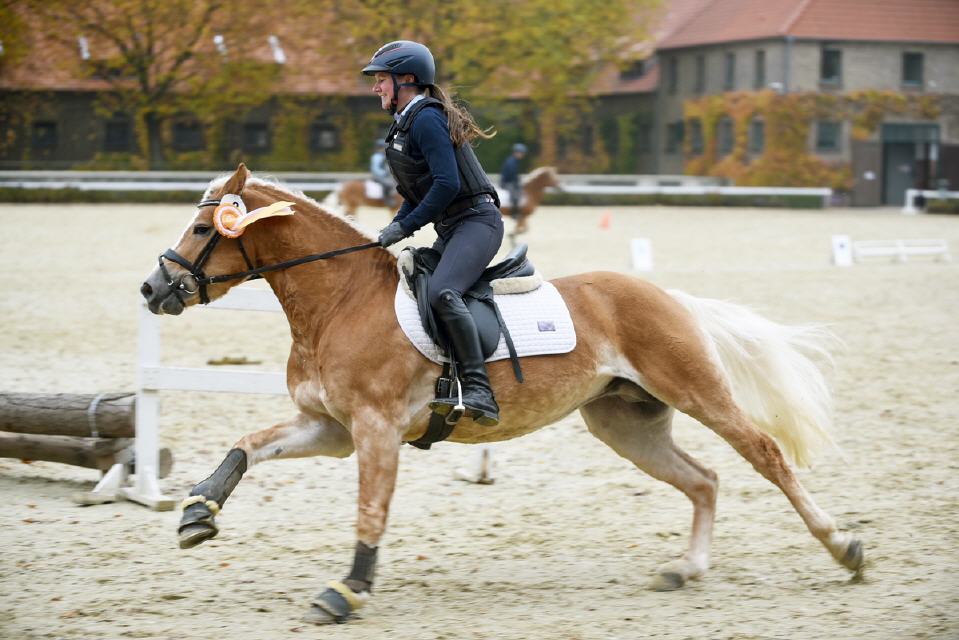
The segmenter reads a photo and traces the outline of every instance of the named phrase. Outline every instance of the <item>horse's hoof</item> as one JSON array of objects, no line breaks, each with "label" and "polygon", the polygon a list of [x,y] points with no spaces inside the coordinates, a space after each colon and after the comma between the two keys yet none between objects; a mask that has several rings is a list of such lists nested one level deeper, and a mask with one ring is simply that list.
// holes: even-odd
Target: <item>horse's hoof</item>
[{"label": "horse's hoof", "polygon": [[349,617],[338,618],[334,616],[318,606],[313,604],[307,614],[302,618],[302,622],[309,624],[319,625],[340,624],[345,623]]},{"label": "horse's hoof", "polygon": [[862,570],[864,562],[864,552],[862,544],[858,539],[852,539],[849,544],[843,557],[840,561],[843,566],[850,570],[858,573]]},{"label": "horse's hoof", "polygon": [[218,532],[216,526],[211,523],[201,523],[197,522],[181,526],[178,532],[179,542],[180,549],[187,549],[192,548],[216,536]]},{"label": "horse's hoof", "polygon": [[311,604],[310,611],[304,616],[303,621],[313,624],[322,625],[334,623],[341,624],[346,622],[353,616],[354,612],[364,605],[369,596],[369,592],[357,593],[353,591],[344,583],[337,581],[330,581],[328,587]]},{"label": "horse's hoof", "polygon": [[206,503],[194,503],[185,508],[178,530],[179,544],[180,549],[188,549],[196,546],[216,536],[219,531],[214,519],[214,515]]},{"label": "horse's hoof", "polygon": [[685,580],[681,574],[677,572],[664,572],[656,575],[651,584],[650,588],[655,591],[673,591],[681,588],[685,585]]}]

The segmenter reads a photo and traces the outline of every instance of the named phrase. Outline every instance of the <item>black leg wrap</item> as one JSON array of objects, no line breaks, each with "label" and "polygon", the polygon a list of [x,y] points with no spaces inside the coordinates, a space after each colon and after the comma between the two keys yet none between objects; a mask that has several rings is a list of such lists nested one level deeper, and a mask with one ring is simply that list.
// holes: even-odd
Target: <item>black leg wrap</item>
[{"label": "black leg wrap", "polygon": [[355,550],[353,565],[351,570],[344,582],[354,591],[359,592],[366,591],[371,592],[377,556],[377,547],[369,547],[365,543],[358,541]]},{"label": "black leg wrap", "polygon": [[215,522],[216,514],[237,485],[247,467],[246,454],[242,449],[234,448],[228,452],[227,456],[214,473],[191,490],[190,495],[195,500],[187,499],[184,503],[183,515],[178,528],[179,546],[183,549],[191,548],[218,535],[218,528]]},{"label": "black leg wrap", "polygon": [[201,495],[208,499],[213,500],[221,507],[237,485],[247,468],[247,458],[244,450],[237,448],[230,450],[222,463],[209,477],[195,486],[190,492],[191,496]]}]

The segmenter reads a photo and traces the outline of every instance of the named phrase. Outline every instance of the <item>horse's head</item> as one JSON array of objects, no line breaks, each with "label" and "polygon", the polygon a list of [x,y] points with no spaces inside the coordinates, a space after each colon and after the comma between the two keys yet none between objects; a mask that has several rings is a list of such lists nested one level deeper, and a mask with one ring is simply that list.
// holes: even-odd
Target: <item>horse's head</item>
[{"label": "horse's head", "polygon": [[252,223],[263,218],[290,214],[289,202],[278,202],[276,197],[247,182],[251,172],[241,163],[236,171],[224,181],[214,180],[198,204],[193,218],[173,248],[160,255],[158,265],[145,280],[140,289],[152,313],[178,315],[187,307],[200,302],[205,303],[222,296],[233,286],[247,278],[239,278],[222,282],[208,282],[209,278],[225,274],[234,274],[253,268],[256,257],[255,231],[246,236],[246,245],[241,237]]}]

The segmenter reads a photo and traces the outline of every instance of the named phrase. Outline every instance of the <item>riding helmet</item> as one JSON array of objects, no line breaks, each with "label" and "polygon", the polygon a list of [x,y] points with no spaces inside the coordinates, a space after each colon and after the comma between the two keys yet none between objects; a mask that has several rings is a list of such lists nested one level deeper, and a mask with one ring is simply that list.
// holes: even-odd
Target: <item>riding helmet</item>
[{"label": "riding helmet", "polygon": [[385,72],[396,75],[413,74],[416,78],[418,85],[433,85],[435,80],[435,63],[431,51],[424,45],[417,42],[405,40],[399,40],[384,45],[375,52],[368,65],[361,70],[364,75],[372,75],[378,72]]}]

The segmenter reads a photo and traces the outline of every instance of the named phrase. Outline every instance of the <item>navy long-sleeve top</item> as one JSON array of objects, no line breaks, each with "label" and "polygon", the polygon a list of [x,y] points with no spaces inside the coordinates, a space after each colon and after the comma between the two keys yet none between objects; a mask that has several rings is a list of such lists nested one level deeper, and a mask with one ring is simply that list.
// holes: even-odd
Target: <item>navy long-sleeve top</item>
[{"label": "navy long-sleeve top", "polygon": [[501,169],[501,186],[505,187],[512,186],[518,186],[520,182],[519,160],[516,156],[511,154],[504,162]]},{"label": "navy long-sleeve top", "polygon": [[408,133],[405,151],[415,159],[425,159],[433,179],[431,187],[421,202],[415,207],[405,200],[393,220],[398,221],[406,234],[410,235],[425,225],[437,219],[441,213],[445,211],[460,190],[459,173],[445,113],[440,109],[428,106],[418,114],[413,121]]}]

